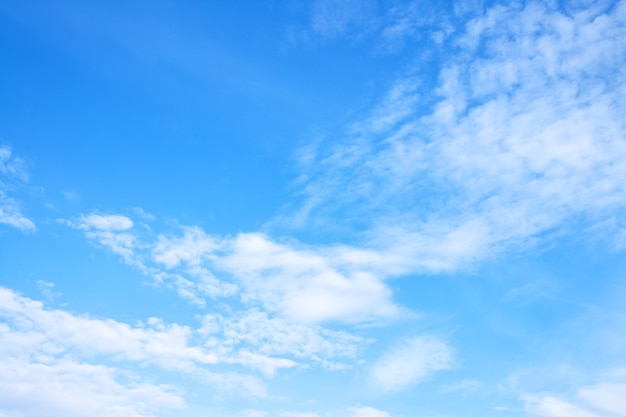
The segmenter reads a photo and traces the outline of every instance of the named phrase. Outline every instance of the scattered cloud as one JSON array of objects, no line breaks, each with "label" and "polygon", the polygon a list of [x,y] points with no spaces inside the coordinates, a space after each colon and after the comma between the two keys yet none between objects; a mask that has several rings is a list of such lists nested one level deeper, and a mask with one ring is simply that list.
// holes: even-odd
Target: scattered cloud
[{"label": "scattered cloud", "polygon": [[374,386],[383,391],[400,391],[422,381],[437,372],[450,369],[455,365],[454,352],[446,343],[432,336],[420,336],[405,340],[393,347],[382,355],[373,365],[370,376],[371,381]]}]

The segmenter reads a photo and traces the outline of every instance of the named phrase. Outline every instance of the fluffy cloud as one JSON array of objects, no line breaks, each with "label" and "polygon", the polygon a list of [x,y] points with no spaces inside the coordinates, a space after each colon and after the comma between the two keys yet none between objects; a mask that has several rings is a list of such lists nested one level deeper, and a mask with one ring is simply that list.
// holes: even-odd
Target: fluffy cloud
[{"label": "fluffy cloud", "polygon": [[419,382],[437,372],[452,368],[454,364],[454,354],[451,348],[442,341],[431,336],[421,336],[408,339],[393,347],[377,360],[373,366],[370,374],[371,382],[378,388],[384,391],[399,391]]}]

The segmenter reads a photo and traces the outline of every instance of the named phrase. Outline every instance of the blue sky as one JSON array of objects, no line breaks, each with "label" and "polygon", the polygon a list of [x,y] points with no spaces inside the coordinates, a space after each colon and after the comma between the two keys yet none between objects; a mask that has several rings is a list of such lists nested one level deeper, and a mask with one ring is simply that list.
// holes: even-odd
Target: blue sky
[{"label": "blue sky", "polygon": [[626,417],[626,221],[626,3],[606,1],[449,2],[344,0],[230,2],[66,1],[0,2],[0,417],[50,416],[337,417]]}]

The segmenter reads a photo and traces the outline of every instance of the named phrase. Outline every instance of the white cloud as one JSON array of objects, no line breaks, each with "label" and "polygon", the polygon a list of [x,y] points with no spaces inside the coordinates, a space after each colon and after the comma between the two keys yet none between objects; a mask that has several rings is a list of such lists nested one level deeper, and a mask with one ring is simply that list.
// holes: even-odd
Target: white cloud
[{"label": "white cloud", "polygon": [[5,145],[0,145],[0,174],[6,175],[8,177],[15,177],[19,179],[24,182],[28,181],[29,176],[25,161],[22,159],[13,155],[11,148]]},{"label": "white cloud", "polygon": [[240,363],[247,365],[244,361],[238,362],[208,347],[202,347],[197,331],[187,326],[163,323],[161,319],[153,318],[134,326],[108,319],[99,319],[75,315],[59,310],[46,310],[41,303],[21,296],[10,290],[0,287],[0,358],[14,360],[20,363],[57,365],[61,360],[71,360],[77,363],[84,361],[113,361],[121,364],[154,365],[164,370],[190,376],[225,389],[252,395],[264,395],[264,386],[257,378],[232,372],[214,373],[210,367],[217,364]]},{"label": "white cloud", "polygon": [[369,341],[346,332],[326,329],[320,326],[293,322],[258,311],[244,311],[225,315],[216,313],[205,315],[199,328],[163,323],[161,319],[153,318],[134,326],[114,321],[74,315],[61,310],[46,310],[41,303],[18,295],[11,290],[0,288],[0,356],[18,358],[22,360],[34,359],[38,361],[68,356],[91,360],[107,360],[122,363],[151,364],[168,371],[181,373],[223,387],[230,387],[254,395],[264,395],[264,385],[255,378],[233,372],[216,373],[210,369],[216,365],[228,365],[256,370],[271,377],[277,370],[296,367],[306,367],[312,363],[331,369],[339,369],[349,366],[345,361],[354,361]]},{"label": "white cloud", "polygon": [[264,411],[253,409],[246,410],[238,414],[238,417],[268,417],[272,416],[285,417],[392,417],[388,412],[367,406],[358,405],[356,406],[340,410],[336,410],[322,414],[318,412],[304,412],[300,411],[296,412],[290,411],[284,411],[277,414],[272,414]]},{"label": "white cloud", "polygon": [[291,322],[278,317],[271,317],[265,312],[251,310],[238,313],[226,317],[220,314],[210,314],[203,317],[203,326],[197,331],[206,338],[205,344],[233,360],[261,370],[267,375],[271,375],[278,369],[303,365],[299,361],[308,360],[331,369],[345,367],[337,360],[355,359],[368,341],[362,338],[345,332],[326,329],[320,326]]},{"label": "white cloud", "polygon": [[183,408],[185,404],[180,394],[168,386],[137,382],[134,375],[107,366],[86,364],[66,359],[62,359],[50,363],[34,362],[13,358],[3,358],[0,363],[0,415],[11,417],[46,416],[53,417],[81,417],[85,416],[106,417],[112,416],[127,417],[154,416],[154,412]]},{"label": "white cloud", "polygon": [[127,230],[133,227],[133,223],[131,219],[125,216],[119,215],[111,215],[89,214],[89,215],[81,217],[77,226],[86,230],[95,229],[102,231],[113,231],[117,232]]},{"label": "white cloud", "polygon": [[37,415],[65,417],[90,415],[130,417],[153,416],[155,411],[184,407],[185,403],[179,391],[170,386],[144,382],[135,373],[103,364],[92,364],[84,361],[109,356],[122,362],[129,361],[151,362],[166,367],[175,367],[181,364],[188,364],[201,356],[198,352],[191,353],[179,328],[166,327],[162,330],[135,328],[110,320],[100,320],[76,316],[57,310],[44,310],[42,304],[23,297],[7,289],[0,288],[0,411],[6,417],[23,417]]},{"label": "white cloud", "polygon": [[441,392],[446,393],[461,392],[459,393],[467,394],[475,391],[479,389],[482,385],[481,381],[475,380],[464,380],[450,384],[445,385],[441,388]]},{"label": "white cloud", "polygon": [[5,224],[26,232],[32,232],[36,230],[35,223],[24,215],[21,210],[21,204],[14,198],[9,196],[7,192],[26,183],[29,177],[25,162],[20,158],[12,155],[12,151],[8,146],[0,145],[0,224]]},{"label": "white cloud", "polygon": [[353,407],[348,409],[350,417],[391,417],[389,413],[372,407],[359,406],[357,407]]},{"label": "white cloud", "polygon": [[35,231],[36,229],[35,223],[30,219],[24,216],[21,211],[20,204],[14,199],[7,196],[5,192],[0,189],[0,223],[6,224],[23,231]]},{"label": "white cloud", "polygon": [[622,382],[605,382],[590,386],[579,390],[573,398],[564,398],[552,395],[529,395],[524,398],[526,404],[526,408],[530,416],[543,417],[622,417],[626,416],[626,383]]},{"label": "white cloud", "polygon": [[[178,234],[159,234],[155,237],[147,227],[140,233],[132,228],[118,232],[95,229],[91,224],[103,224],[108,228],[109,222],[101,222],[99,218],[97,222],[65,222],[71,226],[84,230],[87,237],[121,255],[124,261],[172,288],[181,296],[202,307],[205,297],[228,297],[236,295],[244,303],[239,312],[212,313],[204,315],[203,324],[197,333],[205,347],[216,356],[215,361],[224,364],[238,365],[257,370],[270,377],[279,369],[306,367],[315,364],[330,369],[342,369],[351,365],[368,341],[345,331],[331,330],[320,325],[325,322],[351,323],[368,323],[395,318],[401,310],[391,302],[391,291],[372,271],[387,262],[374,254],[346,247],[306,248],[293,243],[277,243],[260,234],[243,234],[225,238],[209,235],[197,227],[181,227]],[[128,243],[120,251],[120,241]],[[362,264],[371,265],[364,270]]]},{"label": "white cloud", "polygon": [[45,298],[49,300],[52,300],[60,294],[59,292],[55,292],[54,290],[55,284],[51,282],[49,282],[42,280],[37,280],[36,283],[38,288]]},{"label": "white cloud", "polygon": [[[65,222],[71,226],[85,231],[86,236],[120,255],[126,263],[155,278],[157,282],[172,286],[178,294],[200,306],[205,306],[204,297],[223,297],[238,294],[245,303],[262,308],[292,321],[315,323],[327,321],[350,322],[374,322],[396,318],[402,310],[391,301],[392,292],[383,281],[386,275],[377,273],[396,266],[388,266],[395,257],[342,246],[328,247],[305,247],[294,242],[279,243],[260,233],[244,233],[231,237],[210,236],[198,227],[181,227],[182,236],[160,234],[155,238],[145,231],[142,236],[131,227],[133,221],[124,216],[81,216],[79,221]],[[109,230],[122,227],[124,230]]]},{"label": "white cloud", "polygon": [[569,222],[582,219],[591,223],[622,216],[626,193],[622,180],[626,174],[626,81],[622,65],[626,52],[626,4],[622,1],[606,11],[578,9],[567,15],[543,2],[529,2],[519,5],[493,7],[449,39],[459,47],[445,58],[435,95],[419,88],[423,96],[417,103],[418,81],[408,77],[397,82],[383,105],[349,131],[347,138],[328,146],[328,151],[313,155],[300,178],[303,200],[291,216],[296,223],[340,231],[366,230],[359,237],[367,239],[369,247],[381,253],[404,254],[397,259],[406,272],[450,271],[512,247],[523,247],[544,234],[566,228]]},{"label": "white cloud", "polygon": [[[418,40],[434,36],[441,42],[452,30],[449,13],[441,7],[433,7],[433,5],[423,1],[381,2],[370,0],[317,0],[312,2],[310,22],[311,35],[327,40],[340,38],[358,42],[366,39],[373,42],[373,52],[377,54],[387,54],[397,52]],[[311,36],[307,34],[306,38],[310,40]]]},{"label": "white cloud", "polygon": [[371,371],[370,378],[373,385],[384,391],[399,391],[409,387],[429,377],[436,372],[451,369],[454,365],[454,354],[451,348],[441,340],[431,336],[421,336],[404,340],[382,355],[374,364]]},{"label": "white cloud", "polygon": [[73,352],[83,357],[95,357],[104,355],[123,361],[132,361],[152,363],[167,369],[186,371],[192,369],[197,364],[213,364],[218,362],[216,355],[191,345],[192,331],[189,327],[172,324],[165,324],[157,318],[149,319],[147,324],[136,327],[115,321],[76,316],[60,310],[46,310],[41,303],[22,297],[7,289],[0,288],[0,317],[6,322],[1,331],[4,341],[0,352],[13,355],[56,355]]},{"label": "white cloud", "polygon": [[221,247],[219,239],[208,235],[198,227],[185,227],[183,236],[178,238],[169,239],[162,235],[160,235],[152,251],[152,256],[155,261],[163,264],[168,268],[172,268],[184,263],[194,266],[200,266],[205,259],[210,259],[215,251]]},{"label": "white cloud", "polygon": [[260,234],[240,234],[229,243],[229,252],[222,257],[216,260],[216,266],[226,271],[242,283],[244,298],[254,301],[260,301],[266,309],[293,320],[307,322],[341,321],[346,322],[363,322],[394,318],[399,312],[399,308],[391,302],[391,291],[377,276],[366,270],[348,269],[345,262],[341,257],[341,248],[337,251],[325,248],[299,248],[284,244],[277,243]]},{"label": "white cloud", "polygon": [[370,0],[316,0],[312,5],[311,26],[314,31],[325,37],[335,37],[347,34],[353,34],[353,32],[369,31],[375,17],[376,5],[374,1]]}]

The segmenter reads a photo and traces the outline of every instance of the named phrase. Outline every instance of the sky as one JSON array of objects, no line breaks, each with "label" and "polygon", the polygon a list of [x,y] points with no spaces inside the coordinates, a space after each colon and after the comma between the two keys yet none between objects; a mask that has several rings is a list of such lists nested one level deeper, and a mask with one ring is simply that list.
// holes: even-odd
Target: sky
[{"label": "sky", "polygon": [[625,417],[626,410],[626,2],[601,0],[453,1],[431,2],[418,0],[104,1],[36,0],[0,4],[0,417]]}]

